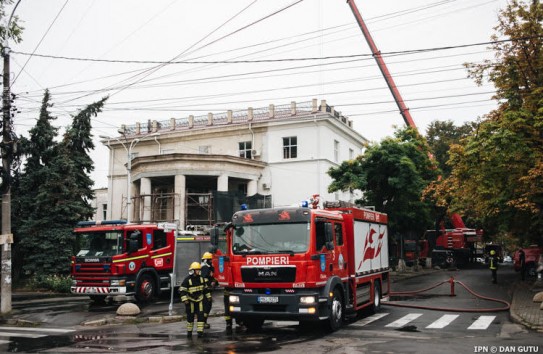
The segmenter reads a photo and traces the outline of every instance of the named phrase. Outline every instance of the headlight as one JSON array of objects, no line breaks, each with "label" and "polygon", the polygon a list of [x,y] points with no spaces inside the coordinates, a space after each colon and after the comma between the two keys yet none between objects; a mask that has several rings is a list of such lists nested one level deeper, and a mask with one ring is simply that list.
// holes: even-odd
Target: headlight
[{"label": "headlight", "polygon": [[113,281],[112,279],[110,285],[113,286],[125,286],[126,282],[124,279],[118,280],[120,279],[114,279]]},{"label": "headlight", "polygon": [[316,302],[315,296],[303,296],[301,297],[300,298],[300,303],[303,304],[312,304]]},{"label": "headlight", "polygon": [[234,295],[230,295],[229,298],[229,303],[234,304],[240,303],[239,302],[239,296]]}]

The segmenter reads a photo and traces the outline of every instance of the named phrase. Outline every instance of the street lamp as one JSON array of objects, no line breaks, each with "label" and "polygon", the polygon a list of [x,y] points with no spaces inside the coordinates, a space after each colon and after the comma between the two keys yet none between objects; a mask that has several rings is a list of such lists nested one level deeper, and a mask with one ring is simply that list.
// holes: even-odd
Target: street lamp
[{"label": "street lamp", "polygon": [[125,143],[121,140],[117,138],[114,138],[107,136],[100,135],[99,137],[103,139],[110,140],[115,140],[119,142],[123,146],[127,153],[127,224],[131,222],[131,215],[132,211],[131,204],[132,206],[131,197],[131,171],[132,149],[139,143],[140,139],[136,139],[132,140],[128,148]]}]

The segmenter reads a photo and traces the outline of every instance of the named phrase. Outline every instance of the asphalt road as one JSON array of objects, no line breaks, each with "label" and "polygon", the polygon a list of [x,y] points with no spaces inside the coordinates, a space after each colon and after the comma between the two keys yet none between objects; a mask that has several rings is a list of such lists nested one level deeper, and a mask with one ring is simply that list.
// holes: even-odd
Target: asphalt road
[{"label": "asphalt road", "polygon": [[[378,314],[363,313],[360,317],[347,322],[343,328],[333,333],[327,333],[317,326],[302,328],[295,322],[267,321],[260,333],[251,333],[239,327],[229,334],[225,330],[224,321],[220,316],[210,319],[211,329],[207,331],[205,338],[186,339],[184,322],[156,324],[144,323],[92,327],[79,325],[90,318],[113,315],[118,304],[103,306],[89,306],[89,301],[78,298],[60,298],[43,301],[28,301],[15,304],[18,318],[43,319],[43,324],[36,328],[12,328],[0,327],[0,352],[98,353],[114,352],[159,353],[177,352],[186,353],[250,353],[269,352],[310,353],[460,353],[543,352],[540,334],[529,331],[510,321],[508,311],[498,311],[504,304],[483,299],[476,295],[509,301],[511,286],[518,276],[507,265],[500,268],[498,285],[491,284],[489,270],[482,268],[453,271],[441,271],[391,284],[393,292],[420,290],[442,284],[415,296],[392,296],[391,300],[402,306],[384,305]],[[169,304],[169,299],[164,299],[142,310],[151,313],[163,313]],[[451,285],[447,282],[451,277],[467,286],[471,293],[455,282],[454,296],[451,296]]]}]

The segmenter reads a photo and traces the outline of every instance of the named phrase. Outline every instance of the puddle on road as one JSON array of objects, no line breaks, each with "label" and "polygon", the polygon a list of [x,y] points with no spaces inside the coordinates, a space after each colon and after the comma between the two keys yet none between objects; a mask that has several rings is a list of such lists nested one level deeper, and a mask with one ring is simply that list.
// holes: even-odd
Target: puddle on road
[{"label": "puddle on road", "polygon": [[206,337],[199,339],[196,335],[188,339],[184,333],[176,334],[150,334],[125,332],[120,333],[127,328],[111,328],[90,333],[83,333],[67,335],[49,336],[38,338],[24,338],[14,337],[10,338],[10,343],[0,345],[0,352],[83,352],[87,351],[110,352],[131,352],[136,351],[140,352],[157,350],[163,348],[174,351],[186,351],[198,353],[228,354],[241,353],[267,352],[281,350],[282,345],[300,343],[324,337],[325,333],[315,333],[315,331],[301,330],[298,326],[280,327],[266,326],[262,333],[235,332],[229,335],[224,332],[214,332],[206,333]]}]

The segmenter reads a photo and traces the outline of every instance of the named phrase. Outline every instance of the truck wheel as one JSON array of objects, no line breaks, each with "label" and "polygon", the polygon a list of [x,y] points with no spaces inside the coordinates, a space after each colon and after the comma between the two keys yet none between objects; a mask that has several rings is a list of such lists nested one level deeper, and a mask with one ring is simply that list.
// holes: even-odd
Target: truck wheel
[{"label": "truck wheel", "polygon": [[246,327],[248,332],[255,332],[260,331],[263,325],[264,321],[264,319],[251,319],[247,320],[244,320],[243,323]]},{"label": "truck wheel", "polygon": [[329,315],[328,323],[327,323],[329,331],[336,331],[342,326],[344,317],[344,308],[343,299],[338,289],[334,289],[333,294],[332,300],[330,304]]},{"label": "truck wheel", "polygon": [[374,284],[374,296],[372,308],[372,311],[375,313],[381,310],[381,288],[380,283],[379,281],[375,281]]},{"label": "truck wheel", "polygon": [[100,295],[91,295],[89,296],[91,300],[91,301],[95,303],[96,304],[104,304],[106,301],[106,297],[108,296]]},{"label": "truck wheel", "polygon": [[527,276],[531,277],[535,277],[537,275],[536,268],[534,264],[531,264],[527,266],[527,268],[526,272]]},{"label": "truck wheel", "polygon": [[154,297],[155,291],[155,284],[153,278],[148,274],[143,274],[140,278],[137,284],[135,296],[137,301],[142,303],[149,302]]}]

